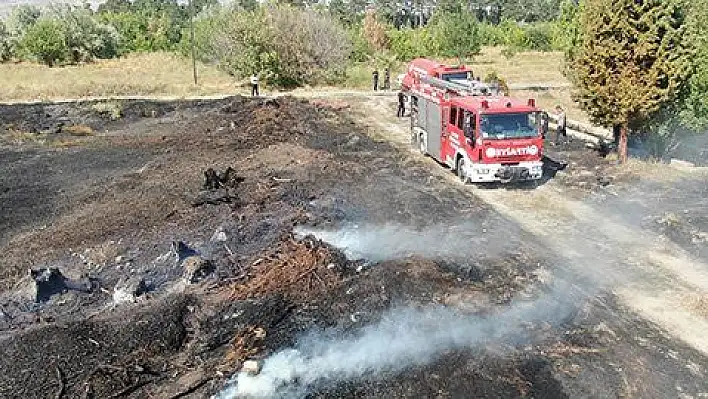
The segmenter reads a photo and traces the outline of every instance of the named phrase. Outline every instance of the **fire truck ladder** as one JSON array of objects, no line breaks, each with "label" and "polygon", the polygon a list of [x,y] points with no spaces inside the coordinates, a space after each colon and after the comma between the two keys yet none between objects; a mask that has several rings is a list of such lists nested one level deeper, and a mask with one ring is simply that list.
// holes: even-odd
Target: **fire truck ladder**
[{"label": "fire truck ladder", "polygon": [[447,90],[449,92],[462,96],[475,96],[494,95],[498,94],[498,88],[493,86],[481,83],[473,80],[472,85],[467,85],[449,81],[429,76],[421,76],[420,81],[424,83]]}]

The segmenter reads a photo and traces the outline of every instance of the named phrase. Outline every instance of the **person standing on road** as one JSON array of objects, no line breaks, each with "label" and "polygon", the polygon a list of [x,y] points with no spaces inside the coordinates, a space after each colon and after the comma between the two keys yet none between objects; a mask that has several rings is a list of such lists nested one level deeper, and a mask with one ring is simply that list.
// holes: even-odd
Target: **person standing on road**
[{"label": "person standing on road", "polygon": [[388,67],[386,69],[385,67],[384,78],[384,84],[383,86],[384,90],[389,90],[390,88],[390,71]]},{"label": "person standing on road", "polygon": [[378,89],[379,73],[377,69],[376,68],[373,72],[372,76],[373,78],[373,91],[377,91]]},{"label": "person standing on road", "polygon": [[546,139],[549,127],[549,116],[546,112],[542,112],[541,115],[541,134],[543,139]]},{"label": "person standing on road", "polygon": [[405,115],[405,103],[406,97],[403,91],[399,91],[398,96],[398,104],[397,117],[404,117]]},{"label": "person standing on road", "polygon": [[257,74],[253,73],[250,78],[251,90],[251,96],[259,96],[259,82]]},{"label": "person standing on road", "polygon": [[559,104],[555,108],[557,115],[557,131],[555,143],[556,145],[560,144],[560,140],[561,134],[567,142],[567,123],[566,114],[563,108]]}]

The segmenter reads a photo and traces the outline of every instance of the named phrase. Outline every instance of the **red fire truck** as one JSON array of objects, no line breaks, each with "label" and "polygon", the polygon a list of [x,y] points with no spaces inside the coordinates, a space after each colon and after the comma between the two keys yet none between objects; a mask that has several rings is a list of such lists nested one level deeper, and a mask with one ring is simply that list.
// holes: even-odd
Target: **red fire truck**
[{"label": "red fire truck", "polygon": [[543,138],[540,115],[542,111],[536,107],[533,99],[525,101],[498,95],[489,95],[489,88],[469,83],[470,79],[461,82],[446,78],[447,69],[431,62],[434,68],[429,72],[420,67],[421,61],[413,69],[409,68],[407,75],[409,86],[405,90],[411,98],[411,127],[412,141],[423,153],[452,168],[463,182],[511,182],[535,180],[542,178],[542,164]]}]

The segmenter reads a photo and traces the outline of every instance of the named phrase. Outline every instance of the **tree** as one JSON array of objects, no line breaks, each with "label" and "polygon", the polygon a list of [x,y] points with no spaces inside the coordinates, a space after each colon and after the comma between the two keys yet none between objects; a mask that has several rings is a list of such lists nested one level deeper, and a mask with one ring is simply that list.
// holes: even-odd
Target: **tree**
[{"label": "tree", "polygon": [[567,59],[572,59],[576,51],[582,46],[582,38],[580,26],[580,18],[583,12],[584,6],[584,1],[580,1],[577,5],[574,0],[564,0],[561,5],[561,11],[559,16],[553,24],[553,48],[561,50],[565,53]]},{"label": "tree", "polygon": [[14,40],[6,26],[4,22],[0,20],[0,61],[5,62],[9,61],[14,55]]},{"label": "tree", "polygon": [[675,100],[682,90],[690,70],[691,56],[682,38],[686,30],[685,17],[682,11],[680,0],[588,0],[581,19],[582,45],[577,54],[569,60],[570,75],[576,87],[575,99],[596,124],[612,128],[618,134],[620,162],[627,161],[627,135],[643,127],[667,104]]},{"label": "tree", "polygon": [[509,19],[520,22],[527,22],[550,21],[556,18],[559,13],[561,0],[499,0],[498,3],[502,11],[502,18]]},{"label": "tree", "polygon": [[102,23],[95,17],[90,9],[67,6],[55,10],[54,14],[61,21],[65,31],[70,62],[74,63],[91,61],[96,58],[112,58],[118,55],[119,49],[120,36],[117,31],[113,26]]},{"label": "tree", "polygon": [[310,9],[304,10],[288,6],[278,6],[268,8],[268,20],[273,33],[273,41],[271,47],[277,55],[279,63],[278,74],[273,77],[276,84],[284,86],[292,86],[315,83],[328,79],[333,75],[343,75],[352,48],[346,32],[340,24],[327,14],[321,13]]},{"label": "tree", "polygon": [[36,23],[29,28],[22,39],[22,47],[31,55],[50,67],[66,59],[68,48],[64,29],[61,22],[55,19],[43,17],[39,19]]},{"label": "tree", "polygon": [[37,22],[41,15],[40,9],[34,6],[28,5],[20,5],[13,8],[8,20],[8,28],[11,34],[16,37],[20,37],[24,35],[29,28]]},{"label": "tree", "polygon": [[693,70],[682,95],[682,100],[679,104],[678,114],[682,124],[694,131],[705,132],[708,128],[708,81],[708,36],[705,32],[705,28],[708,24],[708,0],[698,0],[691,3],[688,18],[689,33],[686,38],[694,54],[692,63]]},{"label": "tree", "polygon": [[439,45],[440,55],[451,57],[457,57],[461,63],[469,56],[475,55],[479,53],[481,49],[481,37],[478,23],[474,14],[466,8],[459,8],[459,12],[443,12],[435,14],[431,21],[430,28]]},{"label": "tree", "polygon": [[373,49],[380,51],[388,49],[389,45],[389,41],[384,24],[380,22],[377,15],[372,9],[367,12],[363,22],[363,33],[365,38]]}]

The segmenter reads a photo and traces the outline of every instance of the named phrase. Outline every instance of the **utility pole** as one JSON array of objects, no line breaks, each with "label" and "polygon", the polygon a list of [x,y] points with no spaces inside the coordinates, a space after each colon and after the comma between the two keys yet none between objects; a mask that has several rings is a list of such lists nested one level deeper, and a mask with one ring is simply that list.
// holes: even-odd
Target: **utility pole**
[{"label": "utility pole", "polygon": [[196,54],[195,45],[194,22],[194,13],[193,0],[189,0],[190,16],[190,36],[192,60],[193,68],[193,72],[194,84],[197,85],[198,81],[196,65]]}]

